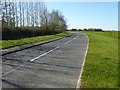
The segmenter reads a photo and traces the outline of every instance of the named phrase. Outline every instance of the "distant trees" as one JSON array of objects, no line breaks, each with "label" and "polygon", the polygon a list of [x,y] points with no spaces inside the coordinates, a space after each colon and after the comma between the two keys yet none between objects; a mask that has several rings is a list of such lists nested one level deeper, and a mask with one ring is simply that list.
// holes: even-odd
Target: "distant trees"
[{"label": "distant trees", "polygon": [[72,29],[72,31],[84,31],[81,29]]},{"label": "distant trees", "polygon": [[76,29],[72,29],[72,31],[79,31]]},{"label": "distant trees", "polygon": [[90,28],[86,29],[88,28],[80,29],[74,29],[76,28],[70,30],[75,31],[104,31],[102,29],[98,28]]},{"label": "distant trees", "polygon": [[[29,34],[29,36],[40,35],[50,34],[59,33],[65,31],[67,28],[66,20],[65,18],[59,10],[52,10],[52,12],[49,12],[47,8],[44,3],[45,2],[19,2],[16,0],[6,0],[1,4],[2,6],[2,12],[3,10],[2,19],[3,38],[4,40],[4,36],[10,37],[11,35],[14,36],[12,33],[16,34],[19,33],[18,35],[22,34],[28,32]],[[8,34],[8,33],[5,32],[9,32],[9,34],[10,35],[5,35]],[[26,29],[26,32],[25,31]]]},{"label": "distant trees", "polygon": [[102,29],[98,28],[90,28],[86,29],[86,28],[82,30],[84,31],[104,31]]},{"label": "distant trees", "polygon": [[78,29],[78,31],[84,31],[82,29]]}]

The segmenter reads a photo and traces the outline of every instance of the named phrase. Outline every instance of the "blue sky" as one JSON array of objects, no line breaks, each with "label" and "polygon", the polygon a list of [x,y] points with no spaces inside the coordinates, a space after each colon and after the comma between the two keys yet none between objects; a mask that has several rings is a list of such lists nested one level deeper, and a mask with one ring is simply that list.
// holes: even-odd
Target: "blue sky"
[{"label": "blue sky", "polygon": [[118,3],[116,2],[45,2],[46,5],[49,11],[53,10],[51,9],[56,9],[60,10],[65,17],[66,17],[68,26],[70,26],[67,28],[79,28],[77,29],[82,28],[80,29],[87,28],[101,28],[105,30],[118,30]]}]

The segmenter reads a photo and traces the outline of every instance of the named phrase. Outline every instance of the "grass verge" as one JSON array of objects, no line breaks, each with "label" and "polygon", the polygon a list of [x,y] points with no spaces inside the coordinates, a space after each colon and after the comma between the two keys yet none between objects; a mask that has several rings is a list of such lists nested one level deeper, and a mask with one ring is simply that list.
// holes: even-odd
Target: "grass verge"
[{"label": "grass verge", "polygon": [[40,36],[28,38],[26,38],[15,40],[1,40],[0,43],[0,49],[5,49],[13,47],[22,45],[31,43],[36,42],[40,42],[52,39],[66,36],[70,33],[62,33],[53,35]]},{"label": "grass verge", "polygon": [[[118,82],[118,63],[119,65],[118,56],[118,40],[119,40],[116,35],[115,37],[115,31],[114,33],[108,32],[82,32],[88,35],[89,39],[89,47],[88,51],[84,68],[82,75],[82,80],[81,87],[84,88],[117,88],[119,83]],[[116,33],[117,35],[117,32]]]}]

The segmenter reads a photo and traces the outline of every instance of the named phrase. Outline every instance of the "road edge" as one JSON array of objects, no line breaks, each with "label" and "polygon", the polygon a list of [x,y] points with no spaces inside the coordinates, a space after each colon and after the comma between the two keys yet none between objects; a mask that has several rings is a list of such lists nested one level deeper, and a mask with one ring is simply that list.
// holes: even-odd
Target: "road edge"
[{"label": "road edge", "polygon": [[81,80],[83,71],[84,68],[87,55],[89,46],[89,39],[88,35],[87,35],[83,33],[85,35],[88,37],[88,42],[85,54],[84,58],[80,72],[78,80],[76,86],[76,90],[79,90],[81,86],[81,82],[82,78]]},{"label": "road edge", "polygon": [[72,34],[62,37],[56,38],[49,40],[40,42],[36,42],[32,43],[19,46],[17,46],[10,48],[1,50],[0,52],[2,52],[1,55],[5,55],[15,52],[19,51],[33,47],[40,45],[46,44],[51,42],[59,40],[63,38],[68,37],[74,34],[72,32]]}]

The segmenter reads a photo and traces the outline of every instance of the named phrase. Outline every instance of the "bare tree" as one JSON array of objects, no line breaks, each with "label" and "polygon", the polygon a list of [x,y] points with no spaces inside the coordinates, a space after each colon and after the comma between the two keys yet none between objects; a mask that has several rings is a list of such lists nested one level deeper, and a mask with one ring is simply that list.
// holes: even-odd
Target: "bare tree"
[{"label": "bare tree", "polygon": [[18,2],[16,2],[16,0],[15,1],[15,5],[14,3],[15,9],[15,27],[18,27],[19,20],[18,17]]},{"label": "bare tree", "polygon": [[26,22],[28,27],[30,23],[29,24],[30,19],[29,21],[30,17],[29,19],[29,12],[28,14],[29,10],[29,4],[30,3],[26,2],[26,17],[27,21]]},{"label": "bare tree", "polygon": [[22,2],[22,27],[24,27],[24,2]]},{"label": "bare tree", "polygon": [[11,12],[12,16],[12,21],[11,19],[12,23],[12,29],[16,28],[15,27],[15,4],[14,0],[12,0],[11,5],[11,10],[12,8]]},{"label": "bare tree", "polygon": [[[8,10],[7,6],[8,8],[7,4],[6,0],[5,0],[4,4],[5,2],[4,10],[6,11],[3,11],[3,22],[6,21],[6,26],[8,29],[8,14],[7,16],[8,12]],[[6,20],[5,21],[5,19],[6,19]]]},{"label": "bare tree", "polygon": [[22,4],[23,3],[19,2],[19,16],[20,26],[22,29]]},{"label": "bare tree", "polygon": [[59,10],[54,10],[50,13],[44,3],[45,2],[20,2],[22,1],[17,2],[17,0],[7,0],[7,3],[6,0],[5,1],[3,4],[4,8],[3,9],[3,13],[2,18],[5,23],[7,28],[12,29],[16,29],[14,28],[19,27],[23,29],[26,27],[26,26],[32,28],[30,29],[35,29],[37,26],[37,28],[39,27],[43,27],[43,29],[47,30],[51,30],[55,31],[60,32],[66,29],[67,28],[66,21],[64,17]]},{"label": "bare tree", "polygon": [[2,10],[2,2],[0,0],[0,41],[2,38],[2,34],[1,36],[2,28],[2,15],[3,11]]},{"label": "bare tree", "polygon": [[5,0],[6,1],[2,2],[2,9],[3,13],[2,18],[3,26],[6,26],[4,27],[9,28],[10,24],[9,26],[10,22],[10,11],[9,13],[10,7],[10,2],[8,2]]}]

